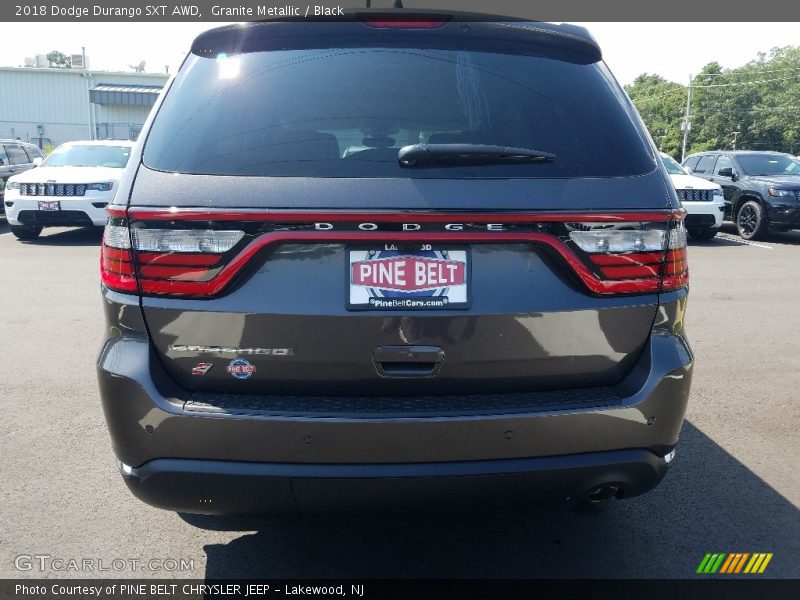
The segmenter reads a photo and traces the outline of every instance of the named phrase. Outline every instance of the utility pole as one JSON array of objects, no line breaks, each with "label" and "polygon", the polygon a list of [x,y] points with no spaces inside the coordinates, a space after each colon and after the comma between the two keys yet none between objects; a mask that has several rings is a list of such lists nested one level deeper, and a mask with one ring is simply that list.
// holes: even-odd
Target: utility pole
[{"label": "utility pole", "polygon": [[733,141],[732,148],[735,152],[736,148],[738,135],[740,135],[742,131],[733,131]]},{"label": "utility pole", "polygon": [[683,142],[682,147],[681,162],[683,162],[685,158],[689,133],[691,126],[690,118],[691,116],[691,99],[692,77],[690,74],[687,89],[687,99],[685,117],[682,125],[683,135]]}]

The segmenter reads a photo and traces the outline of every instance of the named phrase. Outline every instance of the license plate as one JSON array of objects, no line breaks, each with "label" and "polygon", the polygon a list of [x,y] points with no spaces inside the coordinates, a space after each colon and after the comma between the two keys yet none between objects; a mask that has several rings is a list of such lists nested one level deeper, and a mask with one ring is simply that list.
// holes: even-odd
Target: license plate
[{"label": "license plate", "polygon": [[348,309],[354,310],[463,309],[469,307],[470,270],[468,249],[461,247],[441,247],[428,244],[385,244],[377,247],[348,248]]},{"label": "license plate", "polygon": [[41,211],[58,211],[61,209],[60,205],[60,201],[38,201],[38,209]]}]

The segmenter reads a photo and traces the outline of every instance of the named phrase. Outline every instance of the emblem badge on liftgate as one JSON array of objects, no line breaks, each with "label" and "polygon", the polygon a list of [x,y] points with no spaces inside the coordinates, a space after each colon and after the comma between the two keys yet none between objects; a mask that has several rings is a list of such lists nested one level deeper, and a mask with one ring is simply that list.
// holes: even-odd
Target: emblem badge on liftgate
[{"label": "emblem badge on liftgate", "polygon": [[234,377],[234,378],[242,380],[249,379],[256,370],[256,367],[246,360],[242,359],[236,359],[231,361],[226,369],[228,373]]},{"label": "emblem badge on liftgate", "polygon": [[212,367],[214,363],[209,363],[201,362],[196,365],[191,371],[192,375],[199,375],[201,376],[206,374]]}]

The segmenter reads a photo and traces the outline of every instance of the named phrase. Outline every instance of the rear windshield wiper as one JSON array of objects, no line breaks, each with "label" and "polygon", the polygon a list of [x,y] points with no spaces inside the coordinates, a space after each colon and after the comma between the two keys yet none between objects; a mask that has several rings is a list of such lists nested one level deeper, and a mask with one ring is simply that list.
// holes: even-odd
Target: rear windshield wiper
[{"label": "rear windshield wiper", "polygon": [[422,144],[405,146],[398,151],[398,160],[402,166],[411,167],[432,164],[461,164],[465,163],[476,164],[514,163],[519,162],[552,162],[555,158],[555,154],[532,149],[508,147],[493,145],[456,143],[452,144]]}]

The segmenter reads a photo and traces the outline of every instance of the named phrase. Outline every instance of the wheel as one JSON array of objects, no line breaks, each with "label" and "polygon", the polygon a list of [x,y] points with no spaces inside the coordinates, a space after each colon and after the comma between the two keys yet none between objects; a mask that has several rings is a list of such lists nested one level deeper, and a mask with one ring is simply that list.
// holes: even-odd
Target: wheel
[{"label": "wheel", "polygon": [[755,240],[763,238],[767,232],[767,225],[765,215],[763,209],[759,203],[751,200],[744,203],[737,213],[736,224],[739,235],[744,239],[749,240]]},{"label": "wheel", "polygon": [[31,226],[9,225],[12,234],[18,239],[24,241],[31,241],[36,239],[40,234],[42,230],[42,226]]},{"label": "wheel", "polygon": [[697,240],[712,240],[716,235],[719,229],[707,228],[698,229],[689,231],[690,237]]}]

